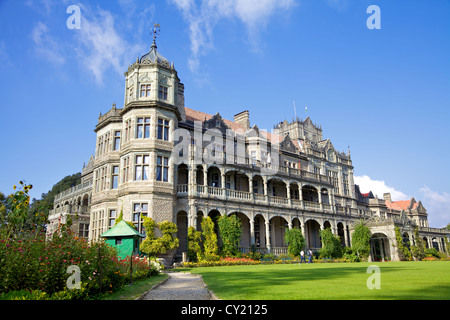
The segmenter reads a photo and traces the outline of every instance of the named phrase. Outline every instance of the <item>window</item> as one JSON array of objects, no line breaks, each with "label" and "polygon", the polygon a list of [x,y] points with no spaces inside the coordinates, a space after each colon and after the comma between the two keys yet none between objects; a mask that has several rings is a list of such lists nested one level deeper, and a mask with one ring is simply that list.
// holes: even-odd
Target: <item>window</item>
[{"label": "window", "polygon": [[156,177],[157,182],[158,181],[168,182],[168,171],[169,167],[168,162],[168,157],[158,156],[157,157]]},{"label": "window", "polygon": [[90,237],[89,236],[89,224],[87,223],[79,223],[79,237],[86,238]]},{"label": "window", "polygon": [[127,182],[129,179],[129,157],[125,157],[124,159],[123,157],[123,166],[122,183],[123,183]]},{"label": "window", "polygon": [[98,139],[97,151],[97,155],[101,155],[103,152],[102,153],[103,149],[103,136],[100,136]]},{"label": "window", "polygon": [[109,152],[110,138],[110,134],[109,132],[104,135],[105,136],[104,141],[104,153],[105,153]]},{"label": "window", "polygon": [[169,139],[169,120],[167,120],[159,118],[158,121],[158,126],[157,137],[158,139],[168,141]]},{"label": "window", "polygon": [[133,222],[136,229],[139,233],[145,234],[145,229],[143,225],[143,218],[148,216],[148,203],[135,203],[133,206]]},{"label": "window", "polygon": [[131,119],[125,121],[125,142],[129,141],[131,137]]},{"label": "window", "polygon": [[116,219],[117,215],[116,217],[116,211],[117,210],[113,209],[109,211],[109,226],[110,228],[114,226]]},{"label": "window", "polygon": [[150,136],[150,118],[146,117],[147,118],[137,118],[136,134],[136,138],[149,138]]},{"label": "window", "polygon": [[122,238],[116,238],[115,241],[115,245],[121,245],[122,243]]},{"label": "window", "polygon": [[164,86],[161,86],[160,84],[159,89],[159,99],[167,100],[168,92],[168,88]]},{"label": "window", "polygon": [[149,176],[149,156],[147,155],[137,155],[135,158],[135,180],[148,180]]},{"label": "window", "polygon": [[150,96],[151,88],[151,84],[143,84],[141,85],[140,96],[143,97],[148,97]]},{"label": "window", "polygon": [[113,166],[112,169],[112,178],[111,189],[117,189],[118,185],[118,184],[119,166]]},{"label": "window", "polygon": [[115,131],[114,138],[114,150],[120,150],[120,143],[121,135],[121,131]]}]

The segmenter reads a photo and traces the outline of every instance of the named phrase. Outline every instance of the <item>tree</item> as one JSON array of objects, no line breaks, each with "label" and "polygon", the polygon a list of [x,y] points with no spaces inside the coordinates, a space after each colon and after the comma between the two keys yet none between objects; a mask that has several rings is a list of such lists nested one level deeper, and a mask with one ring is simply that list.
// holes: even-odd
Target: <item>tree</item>
[{"label": "tree", "polygon": [[[172,222],[166,221],[160,222],[159,224],[149,217],[144,217],[144,221],[143,224],[145,228],[146,232],[146,237],[143,241],[140,246],[141,251],[148,254],[150,256],[155,256],[159,254],[164,254],[171,250],[176,249],[179,244],[179,239],[173,236],[178,230],[176,224]],[[155,228],[159,228],[162,234],[162,237],[155,237]]]},{"label": "tree", "polygon": [[395,229],[396,239],[399,255],[400,260],[411,260],[411,253],[407,245],[405,245],[404,240],[400,232],[400,230],[398,226],[395,226],[394,229]]},{"label": "tree", "polygon": [[194,227],[193,228],[192,226],[188,228],[188,246],[187,253],[190,261],[197,261],[201,260],[202,251],[201,248],[201,233],[200,231],[196,231]]},{"label": "tree", "polygon": [[304,249],[305,245],[305,240],[302,234],[301,229],[295,228],[291,229],[287,229],[285,235],[285,242],[288,246],[288,253],[294,256],[299,256],[302,249]]},{"label": "tree", "polygon": [[322,230],[320,232],[322,244],[322,247],[319,252],[322,257],[327,258],[337,258],[342,256],[342,251],[341,242],[339,236],[333,234],[330,228],[326,228],[328,229]]},{"label": "tree", "polygon": [[365,225],[364,225],[363,221],[359,221],[361,222],[355,226],[355,229],[352,235],[352,250],[356,252],[359,258],[364,258],[364,259],[368,257],[370,253],[370,240],[372,236],[372,235],[369,228]]},{"label": "tree", "polygon": [[411,248],[411,252],[415,259],[420,260],[421,260],[426,256],[425,251],[425,245],[423,239],[419,237],[418,229],[416,226],[414,230],[415,245],[412,245]]},{"label": "tree", "polygon": [[240,242],[240,238],[242,230],[242,225],[239,219],[235,214],[230,216],[221,216],[218,221],[219,231],[220,236],[222,240],[222,253],[227,256],[232,256],[238,254],[239,250]]},{"label": "tree", "polygon": [[214,223],[210,216],[202,219],[201,225],[203,238],[204,250],[204,258],[207,260],[215,260],[219,257],[217,256],[218,252],[217,236],[214,230]]}]

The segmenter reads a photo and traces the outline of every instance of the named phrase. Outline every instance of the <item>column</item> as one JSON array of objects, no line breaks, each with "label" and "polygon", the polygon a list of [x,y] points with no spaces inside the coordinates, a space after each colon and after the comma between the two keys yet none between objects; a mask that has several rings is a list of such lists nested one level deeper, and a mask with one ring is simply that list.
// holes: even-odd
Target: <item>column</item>
[{"label": "column", "polygon": [[384,248],[383,241],[380,237],[380,239],[378,239],[380,248],[380,252],[382,260],[382,262],[386,261],[384,259]]},{"label": "column", "polygon": [[254,221],[253,216],[250,220],[250,235],[251,245],[255,245],[255,238],[254,225]]},{"label": "column", "polygon": [[289,180],[286,184],[286,188],[288,203],[289,206],[291,206],[291,198],[290,189],[290,185]]},{"label": "column", "polygon": [[344,224],[344,232],[345,246],[351,246],[349,242],[348,235],[348,231],[347,224]]},{"label": "column", "polygon": [[266,246],[269,253],[271,252],[270,236],[270,232],[269,227],[270,222],[266,220],[265,223],[265,230],[266,242]]},{"label": "column", "polygon": [[320,207],[320,210],[323,211],[322,199],[321,194],[322,196],[320,187],[319,185],[318,192],[318,199]]}]

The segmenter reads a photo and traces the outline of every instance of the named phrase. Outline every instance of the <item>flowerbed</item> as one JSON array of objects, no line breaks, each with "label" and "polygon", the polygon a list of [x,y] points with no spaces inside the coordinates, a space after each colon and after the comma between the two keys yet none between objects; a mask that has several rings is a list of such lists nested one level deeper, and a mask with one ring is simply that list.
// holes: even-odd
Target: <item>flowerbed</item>
[{"label": "flowerbed", "polygon": [[[113,291],[131,280],[143,278],[158,272],[160,268],[159,264],[141,256],[133,256],[131,260],[133,265],[130,280],[130,258],[119,260],[115,249],[101,242],[97,243],[88,243],[85,239],[79,238],[67,233],[46,240],[43,234],[32,233],[20,238],[8,238],[0,236],[0,299],[86,299],[94,297],[98,294]],[[70,284],[76,284],[68,280],[73,274],[68,267],[78,269],[80,284],[80,289],[71,289]]]}]

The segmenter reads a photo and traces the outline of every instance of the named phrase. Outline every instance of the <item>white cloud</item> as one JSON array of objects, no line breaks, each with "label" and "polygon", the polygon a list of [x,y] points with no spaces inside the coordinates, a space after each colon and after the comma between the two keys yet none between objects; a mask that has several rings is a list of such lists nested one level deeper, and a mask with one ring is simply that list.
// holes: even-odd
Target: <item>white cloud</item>
[{"label": "white cloud", "polygon": [[258,52],[258,37],[260,32],[265,29],[271,16],[278,12],[287,10],[291,8],[295,5],[295,0],[203,0],[199,1],[193,0],[171,0],[178,8],[181,12],[184,20],[189,24],[189,35],[191,43],[191,56],[188,62],[191,71],[197,71],[200,63],[199,61],[200,57],[213,48],[213,31],[216,24],[221,20],[226,18],[231,19],[236,18],[242,22],[246,27],[249,43],[252,50]]},{"label": "white cloud", "polygon": [[131,62],[124,59],[128,50],[126,41],[119,35],[115,28],[114,19],[110,12],[100,9],[96,15],[89,15],[86,11],[82,14],[81,27],[78,31],[79,35],[78,39],[80,43],[78,50],[78,54],[79,60],[93,73],[98,83],[102,82],[104,73],[107,69],[112,68],[118,72],[124,72],[126,64]]},{"label": "white cloud", "polygon": [[31,37],[35,46],[36,53],[53,63],[59,65],[64,64],[65,60],[63,49],[59,43],[51,36],[50,31],[47,25],[39,21],[34,28],[31,33]]},{"label": "white cloud", "polygon": [[450,194],[446,192],[441,193],[431,190],[429,187],[425,186],[419,189],[423,197],[422,200],[423,205],[427,210],[430,227],[444,227],[450,223]]},{"label": "white cloud", "polygon": [[[55,31],[50,29],[51,21],[56,22],[48,17],[54,6],[65,7],[68,2],[64,0],[63,3],[52,0],[29,0],[27,4],[42,15],[47,17],[48,23],[39,22],[30,33],[34,44],[35,52],[44,58],[58,65],[62,64],[69,60],[78,62],[80,66],[93,75],[97,83],[101,84],[107,71],[112,70],[118,74],[123,75],[129,64],[136,60],[136,58],[149,50],[151,42],[149,32],[154,14],[154,5],[149,5],[137,10],[138,6],[135,0],[120,0],[120,6],[123,12],[119,13],[120,17],[115,15],[110,11],[97,7],[91,7],[89,3],[78,4],[81,9],[81,28],[62,33],[61,26]],[[146,32],[147,45],[142,44],[141,37]]]},{"label": "white cloud", "polygon": [[381,180],[374,180],[366,175],[362,176],[354,176],[354,183],[359,185],[361,193],[366,193],[370,191],[377,197],[382,199],[384,193],[391,193],[391,197],[393,201],[408,200],[412,197],[392,187],[386,185],[385,181]]}]

